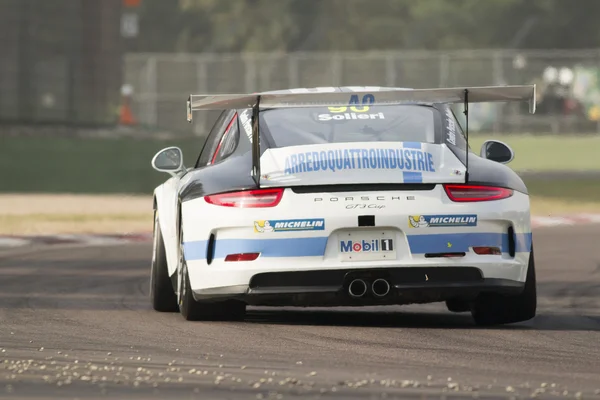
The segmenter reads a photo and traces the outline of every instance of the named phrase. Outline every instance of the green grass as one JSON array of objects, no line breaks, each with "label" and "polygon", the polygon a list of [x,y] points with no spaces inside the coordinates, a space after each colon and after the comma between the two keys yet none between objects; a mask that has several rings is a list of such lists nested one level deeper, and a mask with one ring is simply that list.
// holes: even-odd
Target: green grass
[{"label": "green grass", "polygon": [[100,139],[20,137],[3,137],[0,149],[0,192],[91,193],[151,193],[154,188],[169,176],[153,170],[150,164],[153,155],[162,148],[173,145],[179,146],[183,149],[186,165],[194,165],[203,143],[201,138],[190,138],[165,141],[146,139],[123,138],[115,139]]},{"label": "green grass", "polygon": [[598,184],[599,178],[579,179],[563,179],[559,180],[532,178],[525,178],[524,180],[529,190],[531,196],[532,214],[539,215],[562,215],[579,212],[600,213],[600,184]]},{"label": "green grass", "polygon": [[586,171],[593,170],[600,171],[600,135],[591,136],[551,135],[544,136],[528,135],[515,135],[487,136],[474,134],[469,137],[472,150],[478,153],[484,140],[495,139],[505,142],[515,150],[515,159],[508,165],[516,171]]},{"label": "green grass", "polygon": [[538,197],[552,198],[558,200],[569,201],[594,202],[600,202],[600,181],[597,177],[596,180],[590,179],[566,179],[558,181],[544,179],[526,178],[524,180],[531,194]]}]

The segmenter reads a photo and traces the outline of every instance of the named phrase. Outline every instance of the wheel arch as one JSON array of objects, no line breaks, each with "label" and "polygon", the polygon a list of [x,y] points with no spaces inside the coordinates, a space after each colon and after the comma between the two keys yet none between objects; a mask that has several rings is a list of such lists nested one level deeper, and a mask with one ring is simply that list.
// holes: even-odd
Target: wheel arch
[{"label": "wheel arch", "polygon": [[177,250],[175,241],[176,231],[175,219],[177,214],[173,202],[175,193],[173,193],[174,188],[167,182],[155,188],[153,195],[153,206],[154,212],[158,214],[158,220],[157,225],[161,232],[167,256],[167,264],[170,277],[175,273],[177,266]]}]

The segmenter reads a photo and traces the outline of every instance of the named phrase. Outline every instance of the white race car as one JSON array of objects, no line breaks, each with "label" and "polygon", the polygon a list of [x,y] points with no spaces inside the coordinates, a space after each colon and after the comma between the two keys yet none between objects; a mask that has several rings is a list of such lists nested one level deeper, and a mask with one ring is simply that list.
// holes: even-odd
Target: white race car
[{"label": "white race car", "polygon": [[[478,325],[513,323],[534,318],[536,311],[536,288],[528,190],[517,174],[505,165],[515,157],[509,146],[493,139],[484,143],[478,156],[468,146],[468,107],[471,102],[529,101],[531,113],[535,111],[535,85],[429,89],[358,87],[298,89],[242,95],[191,95],[187,103],[188,122],[194,110],[223,110],[204,142],[194,167],[184,167],[181,149],[173,146],[159,151],[152,160],[153,168],[173,176],[154,190],[154,241],[151,274],[151,300],[155,311],[180,312],[187,320],[243,318],[247,305],[276,306],[358,306],[445,302],[450,312],[470,312]],[[449,104],[463,104],[467,122],[463,131]]]}]

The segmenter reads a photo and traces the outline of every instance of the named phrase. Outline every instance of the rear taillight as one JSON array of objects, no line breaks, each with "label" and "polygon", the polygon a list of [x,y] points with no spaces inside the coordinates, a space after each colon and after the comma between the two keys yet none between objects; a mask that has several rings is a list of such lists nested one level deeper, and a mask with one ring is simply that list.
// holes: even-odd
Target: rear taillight
[{"label": "rear taillight", "polygon": [[504,199],[513,196],[513,190],[499,187],[487,186],[468,185],[446,184],[444,187],[446,193],[451,200],[455,202],[473,202],[497,200]]},{"label": "rear taillight", "polygon": [[257,259],[259,255],[259,253],[240,253],[236,254],[230,254],[225,257],[225,262],[238,262],[249,261],[253,261]]},{"label": "rear taillight", "polygon": [[499,247],[489,247],[481,246],[479,247],[473,247],[473,250],[476,254],[481,255],[501,255],[502,253]]},{"label": "rear taillight", "polygon": [[273,207],[279,204],[283,194],[284,188],[277,188],[273,189],[263,189],[235,192],[205,196],[205,201],[210,204],[227,207],[252,208]]}]

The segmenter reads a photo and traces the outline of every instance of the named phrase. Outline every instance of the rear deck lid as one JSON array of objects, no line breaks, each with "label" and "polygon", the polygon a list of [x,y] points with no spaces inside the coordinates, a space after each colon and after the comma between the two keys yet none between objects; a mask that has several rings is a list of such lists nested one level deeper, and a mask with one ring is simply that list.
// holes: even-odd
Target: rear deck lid
[{"label": "rear deck lid", "polygon": [[261,187],[315,185],[383,183],[464,183],[466,167],[445,144],[440,144],[413,142],[354,142],[293,146],[266,150],[261,157]]}]

